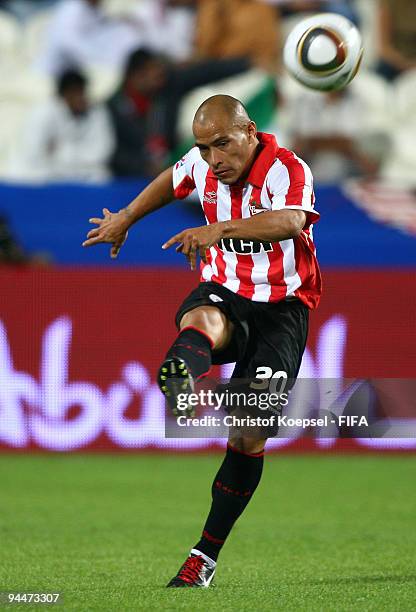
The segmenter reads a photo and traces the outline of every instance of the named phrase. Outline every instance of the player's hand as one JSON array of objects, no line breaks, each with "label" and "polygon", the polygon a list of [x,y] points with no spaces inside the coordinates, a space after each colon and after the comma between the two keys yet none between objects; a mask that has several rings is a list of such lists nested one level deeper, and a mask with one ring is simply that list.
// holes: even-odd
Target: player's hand
[{"label": "player's hand", "polygon": [[128,222],[126,217],[123,212],[112,213],[105,207],[103,211],[104,218],[92,218],[88,221],[98,226],[87,233],[87,239],[81,245],[87,247],[102,243],[108,243],[112,244],[110,254],[111,258],[116,258],[122,246],[126,240],[128,235]]},{"label": "player's hand", "polygon": [[184,254],[187,258],[192,271],[196,269],[196,260],[198,251],[202,260],[206,263],[206,250],[220,241],[222,237],[221,225],[218,223],[200,227],[186,229],[172,237],[161,246],[164,250],[176,243],[180,244],[175,250]]}]

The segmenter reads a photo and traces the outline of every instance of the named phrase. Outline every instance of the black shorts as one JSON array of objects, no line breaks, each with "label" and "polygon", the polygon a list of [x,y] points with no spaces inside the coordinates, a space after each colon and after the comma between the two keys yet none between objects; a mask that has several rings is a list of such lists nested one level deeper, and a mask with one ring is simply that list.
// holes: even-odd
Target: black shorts
[{"label": "black shorts", "polygon": [[231,343],[223,350],[213,353],[213,364],[236,363],[232,378],[245,379],[255,378],[258,368],[269,367],[273,372],[284,371],[289,379],[295,380],[299,370],[307,339],[309,312],[308,308],[298,299],[289,299],[274,303],[256,302],[243,297],[214,282],[203,282],[185,300],[178,310],[175,321],[178,328],[183,315],[198,306],[207,305],[218,307],[235,325]]},{"label": "black shorts", "polygon": [[[284,390],[287,394],[295,383],[299,371],[308,333],[309,310],[299,299],[288,299],[275,303],[255,302],[241,296],[216,283],[206,282],[200,284],[184,301],[177,312],[176,321],[178,328],[183,315],[198,306],[207,305],[218,307],[234,325],[234,331],[229,345],[223,350],[213,352],[213,364],[236,363],[232,376],[228,382],[223,381],[216,386],[216,391],[228,391],[252,396],[254,379],[270,378],[274,374],[284,372],[286,378]],[[266,402],[266,406],[253,405],[242,408],[223,404],[224,411],[232,416],[266,419],[261,425],[242,429],[238,426],[229,428],[229,436],[234,437],[245,436],[257,438],[266,438],[276,436],[278,432],[278,420],[283,408]],[[264,374],[266,368],[269,374]]]}]

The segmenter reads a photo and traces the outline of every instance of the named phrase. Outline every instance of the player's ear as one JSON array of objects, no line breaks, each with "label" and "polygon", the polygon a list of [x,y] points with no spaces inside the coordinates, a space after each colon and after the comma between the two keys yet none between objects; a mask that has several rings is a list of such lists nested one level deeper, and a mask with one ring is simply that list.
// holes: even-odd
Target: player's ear
[{"label": "player's ear", "polygon": [[247,126],[247,130],[249,137],[250,140],[254,140],[256,138],[257,132],[257,127],[254,121],[249,121],[248,125]]}]

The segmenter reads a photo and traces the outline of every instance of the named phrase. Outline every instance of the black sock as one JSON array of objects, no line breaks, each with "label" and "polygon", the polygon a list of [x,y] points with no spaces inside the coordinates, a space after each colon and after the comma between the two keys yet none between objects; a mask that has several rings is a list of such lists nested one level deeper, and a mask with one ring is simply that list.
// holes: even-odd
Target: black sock
[{"label": "black sock", "polygon": [[212,342],[206,334],[193,327],[185,327],[178,335],[174,343],[167,353],[166,357],[179,357],[183,359],[187,365],[192,375],[195,380],[208,373],[211,367],[212,359]]},{"label": "black sock", "polygon": [[254,454],[245,454],[228,445],[225,458],[213,482],[212,489],[212,505],[200,541],[193,547],[216,561],[220,551],[235,522],[244,510],[251,498],[261,478],[263,466],[263,452]]}]

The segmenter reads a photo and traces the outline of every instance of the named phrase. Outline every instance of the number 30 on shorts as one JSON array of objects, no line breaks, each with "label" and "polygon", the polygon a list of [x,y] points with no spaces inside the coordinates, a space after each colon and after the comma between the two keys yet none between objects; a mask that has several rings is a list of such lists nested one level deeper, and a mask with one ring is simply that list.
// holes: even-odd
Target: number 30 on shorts
[{"label": "number 30 on shorts", "polygon": [[[256,372],[256,379],[260,380],[257,382],[251,381],[250,387],[257,390],[263,390],[268,389],[272,393],[283,393],[287,382],[288,377],[287,372],[279,370],[273,373],[272,367],[264,366],[258,366]],[[280,380],[280,389],[276,388]]]}]

